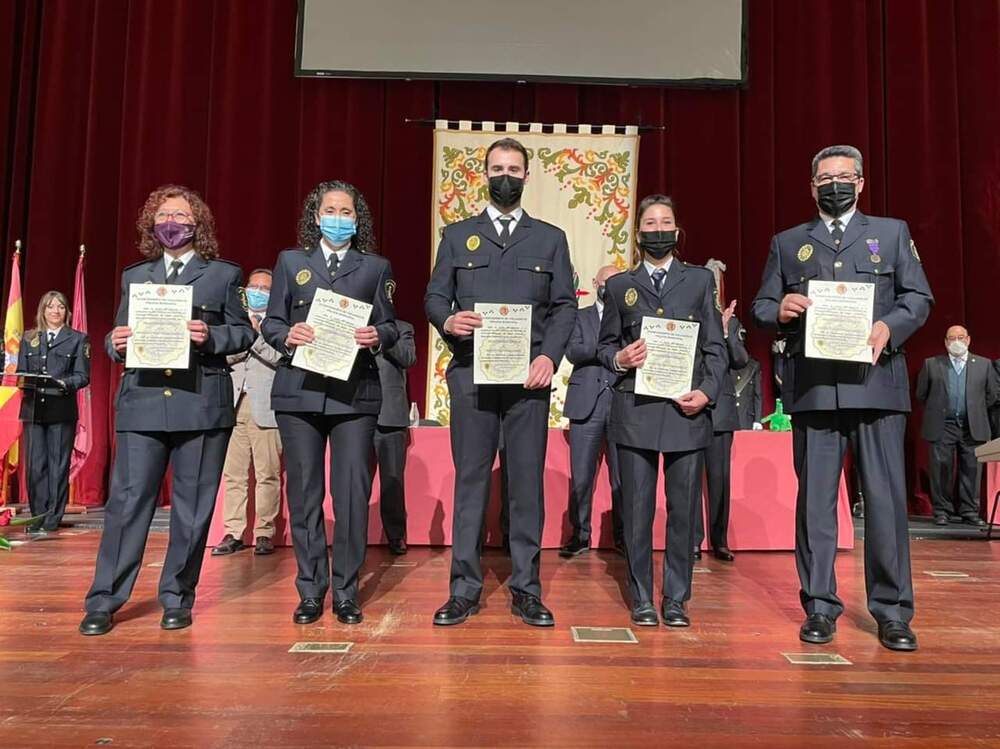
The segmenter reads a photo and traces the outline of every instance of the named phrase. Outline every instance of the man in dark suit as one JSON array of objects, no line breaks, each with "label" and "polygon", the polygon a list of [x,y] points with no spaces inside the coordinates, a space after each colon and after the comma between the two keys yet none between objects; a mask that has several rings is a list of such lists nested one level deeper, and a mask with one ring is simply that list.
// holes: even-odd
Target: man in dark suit
[{"label": "man in dark suit", "polygon": [[416,363],[416,349],[413,325],[397,319],[396,323],[400,336],[393,346],[381,350],[376,357],[382,391],[382,403],[378,418],[374,441],[379,473],[380,489],[380,516],[391,553],[401,555],[406,553],[405,464],[409,422],[409,402],[406,385],[406,370]]},{"label": "man in dark suit", "polygon": [[168,464],[173,471],[169,541],[160,579],[159,600],[164,609],[160,627],[170,630],[191,626],[191,613],[231,430],[235,422],[232,381],[225,356],[249,349],[255,336],[241,297],[242,270],[236,264],[218,259],[212,214],[196,193],[181,186],[166,186],[150,194],[140,218],[140,251],[148,258],[122,271],[121,296],[114,327],[106,339],[107,354],[116,362],[122,363],[132,331],[129,327],[130,284],[179,284],[193,287],[192,319],[187,325],[191,340],[189,366],[185,369],[125,369],[116,402],[116,444],[109,496],[104,512],[104,527],[98,552],[94,580],[85,602],[87,614],[79,626],[83,635],[102,635],[112,629],[112,616],[130,597],[141,563],[150,524]]},{"label": "man in dark suit", "polygon": [[760,425],[762,414],[761,370],[760,363],[751,357],[744,367],[730,370],[730,376],[733,383],[736,400],[736,405],[739,430],[751,430]]},{"label": "man in dark suit", "polygon": [[[740,428],[738,416],[736,392],[731,373],[744,367],[750,359],[745,344],[746,331],[734,315],[737,300],[733,300],[722,312],[722,328],[726,341],[728,370],[722,381],[722,389],[714,408],[710,413],[713,426],[713,437],[703,454],[706,476],[710,538],[713,554],[718,560],[730,562],[734,560],[734,555],[728,546],[728,531],[731,497],[731,460],[733,432]],[[701,546],[704,539],[704,515],[700,502],[694,518],[695,524],[694,555],[696,559],[701,557]]]},{"label": "man in dark suit", "polygon": [[[487,148],[485,165],[491,203],[480,215],[445,227],[425,299],[426,314],[454,353],[447,372],[451,409],[451,443],[456,475],[450,598],[434,615],[435,625],[457,624],[478,611],[483,581],[480,559],[481,536],[500,431],[504,433],[509,473],[512,612],[533,626],[552,626],[555,619],[541,601],[539,570],[541,534],[544,520],[543,483],[551,381],[573,328],[576,312],[576,299],[566,234],[558,228],[529,216],[520,206],[521,193],[528,176],[528,153],[520,142],[505,137]],[[483,322],[474,309],[476,302],[532,304],[529,377],[523,385],[475,385],[473,374],[473,333]]]},{"label": "man in dark suit", "polygon": [[[792,414],[794,461],[798,478],[796,560],[801,586],[800,598],[807,617],[800,630],[800,639],[813,644],[831,641],[843,604],[836,594],[835,571],[838,485],[848,444],[854,449],[866,502],[865,568],[869,610],[878,624],[880,643],[892,650],[916,650],[917,640],[909,625],[914,611],[908,537],[904,437],[910,402],[904,343],[926,320],[934,300],[906,223],[895,219],[864,216],[855,203],[864,186],[862,155],[852,146],[832,146],[819,151],[812,163],[812,191],[820,216],[774,236],[760,288],[752,308],[757,325],[786,334],[784,375],[781,394],[785,412]],[[810,279],[873,284],[875,293],[872,328],[868,342],[873,351],[872,364],[804,357],[804,328]]]},{"label": "man in dark suit", "polygon": [[[988,411],[1000,397],[996,375],[990,360],[970,353],[971,338],[964,327],[956,325],[947,330],[945,342],[947,353],[926,359],[918,376],[916,397],[926,403],[922,427],[922,436],[929,444],[931,501],[935,524],[947,525],[951,516],[975,526],[986,525],[980,514],[979,482],[981,473],[974,449],[989,440],[991,433]],[[956,504],[954,467],[957,459],[958,495]]]},{"label": "man in dark suit", "polygon": [[566,350],[566,357],[574,366],[568,385],[563,415],[570,420],[569,435],[571,471],[569,517],[574,533],[560,551],[560,556],[573,557],[590,549],[593,489],[603,447],[606,457],[612,496],[612,520],[614,545],[620,552],[624,550],[621,510],[621,484],[616,449],[607,437],[613,386],[618,377],[615,372],[604,367],[597,358],[597,348],[607,280],[620,271],[615,265],[600,268],[593,282],[597,296],[593,305],[578,311],[575,325]]}]

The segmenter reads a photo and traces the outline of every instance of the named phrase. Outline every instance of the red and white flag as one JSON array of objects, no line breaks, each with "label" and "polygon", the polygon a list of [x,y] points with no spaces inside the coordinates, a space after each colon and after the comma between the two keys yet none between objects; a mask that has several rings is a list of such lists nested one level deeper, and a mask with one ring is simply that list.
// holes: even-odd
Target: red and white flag
[{"label": "red and white flag", "polygon": [[[78,389],[76,395],[79,415],[71,459],[69,475],[69,480],[72,482],[84,464],[92,449],[93,441],[93,425],[90,387]],[[88,334],[88,328],[84,273],[85,247],[81,246],[75,278],[72,317],[72,329]],[[89,342],[85,354],[90,355]]]}]

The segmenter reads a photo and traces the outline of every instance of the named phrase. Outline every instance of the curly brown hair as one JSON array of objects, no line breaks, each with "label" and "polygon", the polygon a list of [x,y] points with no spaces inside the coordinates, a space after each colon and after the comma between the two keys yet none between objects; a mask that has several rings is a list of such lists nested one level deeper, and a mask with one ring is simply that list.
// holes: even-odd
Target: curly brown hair
[{"label": "curly brown hair", "polygon": [[214,218],[208,206],[197,192],[181,185],[169,184],[160,187],[153,191],[146,200],[140,212],[136,222],[138,237],[137,245],[141,254],[147,258],[154,259],[162,257],[163,249],[153,233],[156,213],[164,201],[170,198],[184,198],[191,206],[195,223],[195,235],[192,246],[199,256],[206,260],[214,259],[219,256],[218,242],[216,236]]},{"label": "curly brown hair", "polygon": [[298,246],[303,249],[313,249],[318,247],[322,236],[320,229],[316,222],[316,217],[324,196],[327,192],[344,192],[353,199],[356,217],[356,233],[351,242],[351,249],[371,254],[377,254],[376,242],[372,215],[369,207],[361,192],[352,184],[338,180],[320,182],[305,198],[298,226]]}]

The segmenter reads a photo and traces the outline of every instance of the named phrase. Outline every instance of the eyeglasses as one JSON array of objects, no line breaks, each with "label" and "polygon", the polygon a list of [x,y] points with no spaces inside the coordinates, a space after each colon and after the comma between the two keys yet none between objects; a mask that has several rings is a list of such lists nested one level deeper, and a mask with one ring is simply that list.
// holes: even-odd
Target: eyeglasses
[{"label": "eyeglasses", "polygon": [[861,175],[854,173],[843,173],[835,174],[823,173],[817,175],[813,181],[818,186],[838,182],[855,183],[859,181]]},{"label": "eyeglasses", "polygon": [[174,211],[158,211],[154,216],[154,220],[158,222],[173,220],[180,223],[194,223],[194,217],[182,210],[176,210]]}]

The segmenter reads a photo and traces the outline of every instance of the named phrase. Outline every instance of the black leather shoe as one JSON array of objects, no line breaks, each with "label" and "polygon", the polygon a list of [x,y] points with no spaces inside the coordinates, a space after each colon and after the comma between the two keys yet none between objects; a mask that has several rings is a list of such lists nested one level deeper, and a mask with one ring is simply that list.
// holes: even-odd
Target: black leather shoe
[{"label": "black leather shoe", "polygon": [[574,535],[567,543],[560,548],[559,555],[564,558],[568,558],[575,557],[590,550],[590,540],[583,540]]},{"label": "black leather shoe", "polygon": [[355,600],[348,599],[334,604],[334,611],[337,617],[338,621],[344,624],[359,624],[363,619],[362,611]]},{"label": "black leather shoe", "polygon": [[693,551],[693,559],[696,561],[700,561],[702,558],[702,552],[700,548],[695,548]]},{"label": "black leather shoe", "polygon": [[933,520],[934,524],[937,526],[947,526],[949,522],[949,517],[944,514],[935,514]]},{"label": "black leather shoe", "polygon": [[405,541],[401,539],[388,539],[388,549],[392,555],[405,555],[408,551],[408,547]]},{"label": "black leather shoe", "polygon": [[165,610],[160,623],[161,629],[168,630],[176,630],[186,628],[192,625],[191,609],[177,608]]},{"label": "black leather shoe", "polygon": [[643,602],[633,607],[631,614],[631,621],[638,626],[658,626],[659,620],[656,610],[651,602]]},{"label": "black leather shoe", "polygon": [[464,598],[453,596],[440,608],[434,613],[433,624],[442,626],[458,624],[463,622],[470,616],[479,613],[479,602]]},{"label": "black leather shoe", "polygon": [[218,556],[229,555],[246,548],[242,541],[237,539],[231,534],[226,534],[220,542],[212,549],[211,556]]},{"label": "black leather shoe", "polygon": [[268,555],[273,554],[275,550],[273,540],[268,537],[257,537],[255,540],[255,544],[253,553],[256,555]]},{"label": "black leather shoe", "polygon": [[834,620],[828,616],[823,614],[810,614],[806,619],[800,628],[799,637],[801,641],[813,644],[824,644],[832,641],[836,628],[836,624]]},{"label": "black leather shoe", "polygon": [[967,513],[962,515],[962,519],[966,524],[978,527],[983,527],[987,524],[977,513]]},{"label": "black leather shoe", "polygon": [[532,595],[514,592],[512,596],[511,613],[520,617],[524,623],[534,626],[544,627],[555,626],[554,618],[552,614],[542,603],[538,598]]},{"label": "black leather shoe", "polygon": [[103,635],[111,631],[113,627],[113,616],[108,612],[92,612],[85,615],[79,626],[79,633],[86,636],[94,636]]},{"label": "black leather shoe", "polygon": [[954,513],[951,513],[947,515],[948,522],[956,524],[961,524],[964,520],[962,516]]},{"label": "black leather shoe", "polygon": [[682,603],[669,599],[664,598],[662,603],[661,612],[663,623],[669,627],[690,627],[690,619],[686,614]]},{"label": "black leather shoe", "polygon": [[297,624],[309,624],[315,622],[322,616],[323,610],[323,599],[317,598],[307,598],[302,600],[294,612],[293,617],[293,622]]},{"label": "black leather shoe", "polygon": [[716,559],[727,562],[731,562],[735,560],[735,556],[731,550],[726,547],[720,547],[713,550],[713,554]]},{"label": "black leather shoe", "polygon": [[896,651],[915,651],[917,647],[917,640],[916,636],[907,623],[900,621],[890,621],[879,624],[878,630],[880,643],[888,649]]}]

